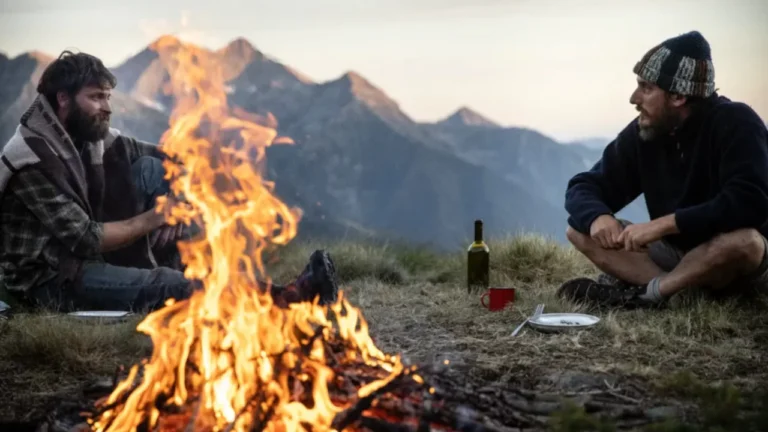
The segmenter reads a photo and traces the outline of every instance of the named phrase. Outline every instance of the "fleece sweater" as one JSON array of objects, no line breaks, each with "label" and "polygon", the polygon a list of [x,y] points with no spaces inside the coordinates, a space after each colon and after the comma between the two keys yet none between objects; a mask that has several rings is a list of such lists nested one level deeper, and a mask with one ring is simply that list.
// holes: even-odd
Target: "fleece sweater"
[{"label": "fleece sweater", "polygon": [[673,213],[680,233],[665,238],[672,244],[684,250],[689,250],[719,234],[742,228],[754,228],[768,238],[768,130],[756,112],[747,105],[721,96],[716,96],[693,114],[671,134],[648,142],[640,140],[637,119],[630,122],[604,150],[601,159],[588,171],[577,174],[568,182],[565,201],[569,225],[581,233],[589,234],[593,220],[604,214],[613,215],[643,193],[650,219],[656,219]]}]

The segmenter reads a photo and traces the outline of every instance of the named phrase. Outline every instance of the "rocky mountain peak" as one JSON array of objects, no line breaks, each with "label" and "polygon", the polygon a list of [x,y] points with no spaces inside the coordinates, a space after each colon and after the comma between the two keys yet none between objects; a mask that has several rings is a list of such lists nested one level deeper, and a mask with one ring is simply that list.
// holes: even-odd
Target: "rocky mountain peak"
[{"label": "rocky mountain peak", "polygon": [[393,100],[381,89],[373,84],[360,74],[354,71],[348,71],[337,81],[346,89],[358,100],[370,106],[383,106],[395,108],[399,105]]},{"label": "rocky mountain peak", "polygon": [[437,124],[451,126],[477,126],[500,127],[500,125],[484,116],[476,111],[466,106],[462,106],[452,114]]},{"label": "rocky mountain peak", "polygon": [[260,53],[248,40],[242,37],[239,37],[229,42],[225,47],[219,49],[218,52],[226,56],[236,56],[251,59]]}]

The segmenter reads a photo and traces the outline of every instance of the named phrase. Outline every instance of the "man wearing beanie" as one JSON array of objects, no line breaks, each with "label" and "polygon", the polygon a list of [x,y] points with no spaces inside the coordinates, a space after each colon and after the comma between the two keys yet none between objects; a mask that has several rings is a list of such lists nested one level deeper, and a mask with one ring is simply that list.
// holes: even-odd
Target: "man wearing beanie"
[{"label": "man wearing beanie", "polygon": [[[671,296],[688,288],[702,289],[710,293],[729,295],[768,289],[768,222],[768,130],[753,108],[715,93],[714,70],[709,44],[699,32],[693,31],[666,40],[648,51],[634,67],[638,85],[628,100],[640,112],[604,150],[601,159],[588,171],[577,174],[568,182],[565,205],[569,214],[567,234],[569,241],[603,272],[596,281],[584,277],[565,282],[557,293],[564,298],[593,305],[613,307],[663,306]],[[640,195],[644,194],[651,222],[634,224],[614,217],[616,213]]]}]

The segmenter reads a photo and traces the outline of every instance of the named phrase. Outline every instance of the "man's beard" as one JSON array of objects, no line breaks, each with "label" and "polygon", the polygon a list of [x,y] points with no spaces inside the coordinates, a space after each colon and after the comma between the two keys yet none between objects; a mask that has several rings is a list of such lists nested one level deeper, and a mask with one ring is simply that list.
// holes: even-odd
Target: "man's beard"
[{"label": "man's beard", "polygon": [[65,123],[65,126],[67,131],[73,140],[85,142],[96,142],[106,137],[109,129],[109,115],[88,115],[76,102]]},{"label": "man's beard", "polygon": [[680,120],[678,115],[665,107],[656,119],[651,120],[651,124],[646,126],[639,125],[639,135],[640,139],[646,142],[652,141],[662,136],[669,135],[678,125]]}]

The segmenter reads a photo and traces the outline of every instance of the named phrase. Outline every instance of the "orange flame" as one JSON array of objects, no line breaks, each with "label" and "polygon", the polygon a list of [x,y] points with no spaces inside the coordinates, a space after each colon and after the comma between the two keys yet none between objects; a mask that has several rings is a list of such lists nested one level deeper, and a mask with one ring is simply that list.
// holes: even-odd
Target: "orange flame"
[{"label": "orange flame", "polygon": [[[359,359],[390,372],[388,378],[370,383],[358,391],[360,398],[381,387],[404,369],[399,356],[384,355],[371,340],[364,317],[340,295],[338,302],[326,308],[313,303],[297,303],[284,310],[274,305],[270,294],[257,289],[257,279],[268,281],[261,255],[267,245],[284,245],[295,237],[301,213],[287,206],[272,194],[274,185],[262,178],[266,147],[276,142],[290,143],[290,139],[278,138],[272,117],[258,124],[252,114],[240,113],[228,107],[220,65],[208,53],[169,37],[159,39],[154,45],[171,76],[169,90],[177,99],[168,130],[161,139],[163,148],[177,163],[165,161],[173,192],[186,203],[164,206],[169,223],[202,221],[205,236],[179,245],[188,278],[201,280],[204,289],[195,291],[188,300],[167,302],[165,307],[148,315],[137,328],[153,340],[153,355],[141,368],[134,364],[128,377],[120,383],[106,400],[106,410],[90,422],[94,431],[134,431],[141,425],[153,430],[161,421],[161,414],[177,407],[193,411],[194,430],[250,430],[257,419],[252,413],[274,410],[266,430],[298,430],[308,423],[316,430],[329,430],[335,415],[347,407],[333,404],[327,387],[335,372],[326,363],[323,340],[333,333],[345,343],[347,360]],[[296,380],[311,388],[311,402],[294,400]]]}]

